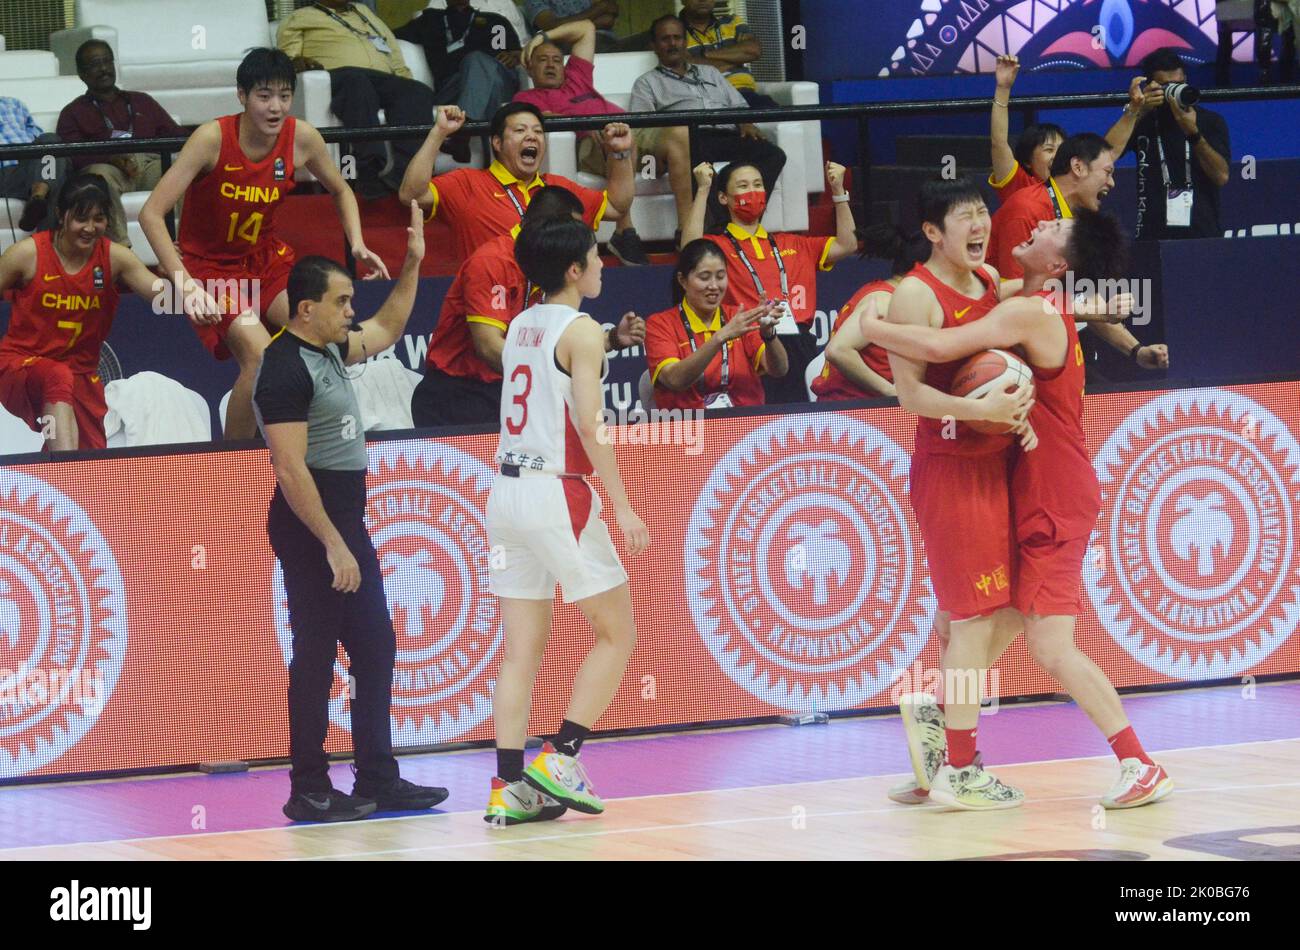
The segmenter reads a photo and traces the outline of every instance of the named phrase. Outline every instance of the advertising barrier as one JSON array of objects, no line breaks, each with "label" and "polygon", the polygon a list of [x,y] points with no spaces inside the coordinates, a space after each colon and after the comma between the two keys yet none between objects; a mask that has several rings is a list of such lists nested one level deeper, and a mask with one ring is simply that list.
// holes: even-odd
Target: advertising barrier
[{"label": "advertising barrier", "polygon": [[[650,552],[627,560],[640,638],[621,688],[596,728],[609,730],[892,706],[904,689],[925,687],[938,661],[930,622],[935,603],[906,487],[915,421],[897,408],[853,408],[634,423],[611,430],[631,497],[652,533]],[[0,779],[282,757],[287,754],[286,668],[292,645],[283,588],[264,530],[273,476],[265,450],[212,450],[0,467]],[[1120,687],[1300,672],[1300,457],[1297,383],[1087,396],[1086,426],[1105,500],[1080,581],[1085,594],[1077,641]],[[487,588],[490,557],[483,512],[494,476],[495,435],[371,441],[368,522],[380,558],[397,639],[392,718],[395,744],[406,747],[491,738],[491,695],[504,641],[498,604]],[[591,635],[579,612],[556,601],[556,627],[536,686],[532,731],[553,732]],[[1043,694],[1059,688],[1016,643],[1003,659],[990,688],[999,696]],[[346,660],[341,650],[330,712],[330,750],[350,748]]]}]

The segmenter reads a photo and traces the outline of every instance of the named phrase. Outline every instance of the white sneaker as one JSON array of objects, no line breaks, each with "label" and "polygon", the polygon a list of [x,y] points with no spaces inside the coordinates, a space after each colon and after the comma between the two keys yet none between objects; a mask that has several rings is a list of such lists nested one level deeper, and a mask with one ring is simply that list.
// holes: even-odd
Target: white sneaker
[{"label": "white sneaker", "polygon": [[929,790],[934,776],[944,762],[946,755],[946,741],[945,722],[943,712],[934,696],[926,693],[912,693],[899,696],[899,707],[907,741],[909,756],[913,768],[917,788],[923,791]]},{"label": "white sneaker", "polygon": [[1021,790],[1005,784],[979,765],[973,764],[959,769],[945,763],[934,776],[930,790],[930,799],[949,806],[965,810],[993,810],[1017,807],[1023,803],[1024,796]]},{"label": "white sneaker", "polygon": [[1117,781],[1102,799],[1102,805],[1108,809],[1132,808],[1160,801],[1173,791],[1174,784],[1161,765],[1147,764],[1136,758],[1127,758],[1121,761],[1121,774]]}]

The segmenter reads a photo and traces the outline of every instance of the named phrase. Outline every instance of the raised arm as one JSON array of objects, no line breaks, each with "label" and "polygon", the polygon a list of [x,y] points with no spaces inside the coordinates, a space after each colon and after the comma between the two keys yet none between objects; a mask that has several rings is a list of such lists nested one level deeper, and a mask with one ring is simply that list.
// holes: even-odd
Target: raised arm
[{"label": "raised arm", "polygon": [[524,48],[521,57],[522,64],[527,68],[533,52],[547,40],[559,44],[569,44],[571,48],[571,55],[590,62],[594,60],[596,45],[596,25],[589,19],[578,19],[557,25],[555,28],[536,33]]},{"label": "raised arm", "polygon": [[407,248],[403,266],[396,283],[384,303],[372,318],[361,323],[357,330],[351,331],[346,362],[351,365],[387,349],[398,341],[404,332],[413,308],[419,277],[419,268],[425,252],[424,231],[421,212],[416,202],[411,200]]},{"label": "raised arm", "polygon": [[383,261],[366,247],[361,230],[359,211],[355,196],[330,157],[326,144],[317,129],[305,122],[296,123],[296,145],[303,155],[303,164],[316,178],[332,197],[347,240],[353,256],[357,263],[375,272],[375,276],[389,279],[390,275]]},{"label": "raised arm", "polygon": [[[847,200],[835,202],[836,239],[827,252],[827,263],[832,264],[857,252],[858,245],[851,203]],[[844,180],[845,167],[833,162],[827,162],[825,168],[827,181],[833,196],[845,196]]]},{"label": "raised arm", "polygon": [[991,181],[998,183],[1004,182],[1013,174],[1017,161],[1009,141],[1009,105],[1012,87],[1019,71],[1018,56],[1004,55],[997,58],[995,70],[996,83],[991,110],[990,130],[992,169]]},{"label": "raised arm", "polygon": [[607,437],[602,437],[604,422],[604,401],[602,377],[605,358],[605,331],[592,319],[576,319],[563,333],[557,347],[557,356],[569,365],[576,416],[575,425],[583,448],[614,503],[616,519],[628,546],[629,553],[635,555],[646,549],[649,544],[648,529],[632,507],[619,472],[614,450]]},{"label": "raised arm", "polygon": [[715,172],[712,165],[706,161],[695,166],[693,173],[696,181],[697,190],[681,233],[681,247],[703,236],[708,204],[711,199],[712,188]]},{"label": "raised arm", "polygon": [[601,147],[606,151],[607,163],[607,192],[609,208],[605,216],[613,221],[622,217],[631,209],[635,186],[633,169],[634,161],[634,143],[631,129],[624,122],[608,123],[601,131]]},{"label": "raised arm", "polygon": [[435,122],[423,143],[408,164],[399,191],[399,199],[405,203],[416,199],[421,209],[427,210],[433,207],[433,196],[430,190],[436,158],[444,142],[465,124],[466,114],[457,106],[442,106],[437,109]]},{"label": "raised arm", "polygon": [[1154,84],[1146,85],[1146,77],[1138,76],[1131,81],[1129,89],[1129,102],[1124,108],[1121,116],[1106,134],[1105,138],[1117,158],[1122,157],[1128,145],[1137,122],[1158,105],[1163,103],[1163,91]]}]

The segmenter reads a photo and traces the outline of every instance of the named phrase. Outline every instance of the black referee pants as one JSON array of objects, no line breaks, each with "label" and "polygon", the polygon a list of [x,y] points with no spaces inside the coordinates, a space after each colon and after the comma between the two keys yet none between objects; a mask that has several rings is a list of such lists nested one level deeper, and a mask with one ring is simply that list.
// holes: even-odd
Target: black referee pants
[{"label": "black referee pants", "polygon": [[[392,752],[390,710],[396,644],[376,552],[363,520],[365,502],[364,473],[314,473],[326,510],[360,567],[361,586],[354,594],[332,590],[333,575],[323,546],[295,514],[277,486],[268,511],[267,529],[271,545],[281,565],[293,637],[289,676],[288,705],[290,728],[291,785],[293,793],[329,791],[328,758],[323,748],[329,725],[328,709],[339,641],[347,651],[350,682],[351,727],[358,781],[373,787],[387,785],[398,777],[398,766]],[[341,482],[352,480],[345,490]]]}]

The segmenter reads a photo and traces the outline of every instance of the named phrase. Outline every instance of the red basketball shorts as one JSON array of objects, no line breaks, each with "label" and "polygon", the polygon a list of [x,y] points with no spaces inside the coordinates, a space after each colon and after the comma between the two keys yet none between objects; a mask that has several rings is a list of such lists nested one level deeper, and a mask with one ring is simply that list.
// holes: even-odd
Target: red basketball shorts
[{"label": "red basketball shorts", "polygon": [[267,321],[266,314],[275,298],[287,288],[288,278],[296,259],[292,248],[274,241],[266,250],[236,261],[216,261],[190,256],[182,260],[190,277],[203,284],[223,307],[221,322],[200,326],[191,324],[207,349],[219,360],[229,359],[232,355],[224,341],[232,323],[250,309],[257,313],[270,334],[279,329]]},{"label": "red basketball shorts", "polygon": [[106,447],[104,420],[107,409],[103,386],[97,373],[76,374],[67,364],[44,357],[9,357],[0,358],[0,404],[35,431],[43,431],[45,427],[40,420],[45,406],[54,403],[68,403],[72,405],[78,428],[80,449],[97,449]]},{"label": "red basketball shorts", "polygon": [[1082,566],[1091,538],[1087,535],[1061,541],[1039,534],[1019,542],[1016,574],[1013,585],[1012,604],[1023,614],[1045,616],[1065,615],[1076,616],[1081,610],[1081,578]]},{"label": "red basketball shorts", "polygon": [[990,454],[969,456],[917,453],[912,456],[910,475],[910,498],[925,545],[930,574],[939,609],[951,613],[953,621],[983,616],[1010,605],[1014,558],[1009,501],[1007,450]]}]

